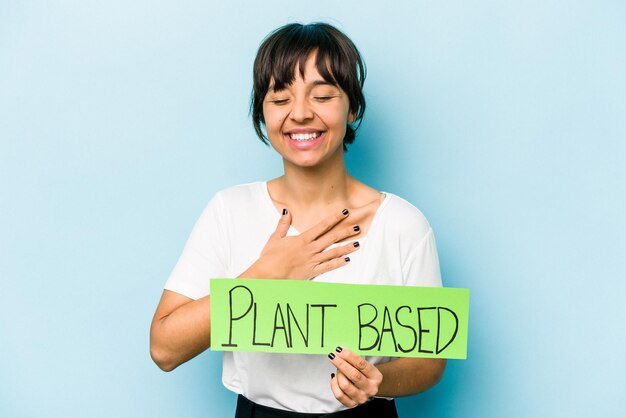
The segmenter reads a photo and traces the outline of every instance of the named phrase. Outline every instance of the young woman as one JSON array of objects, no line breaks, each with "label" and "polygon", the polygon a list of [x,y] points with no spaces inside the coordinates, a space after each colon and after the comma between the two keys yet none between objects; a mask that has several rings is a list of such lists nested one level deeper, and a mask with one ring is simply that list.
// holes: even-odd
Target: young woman
[{"label": "young woman", "polygon": [[[393,194],[379,192],[348,175],[344,161],[346,145],[352,143],[365,109],[362,88],[365,76],[365,68],[357,49],[347,36],[328,24],[316,23],[307,25],[289,24],[271,33],[260,46],[254,65],[254,88],[251,108],[254,126],[261,141],[268,142],[283,158],[284,176],[268,181],[236,186],[220,192],[211,200],[194,227],[183,252],[166,285],[151,326],[151,356],[161,369],[170,371],[210,347],[210,277],[268,278],[333,282],[425,286],[442,286],[433,232],[423,215],[413,206]],[[428,389],[441,378],[446,360],[413,358],[361,357],[344,346],[327,356],[313,355],[225,352],[223,356],[223,384],[239,395],[236,417],[397,417],[393,397],[409,395]]]}]

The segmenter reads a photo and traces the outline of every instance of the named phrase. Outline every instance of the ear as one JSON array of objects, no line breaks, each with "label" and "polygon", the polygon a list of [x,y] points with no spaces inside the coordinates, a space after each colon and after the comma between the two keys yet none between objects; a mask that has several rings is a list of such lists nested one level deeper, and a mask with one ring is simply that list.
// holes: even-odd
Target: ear
[{"label": "ear", "polygon": [[356,118],[356,116],[354,112],[350,111],[348,115],[347,121],[348,123],[352,123],[355,122]]}]

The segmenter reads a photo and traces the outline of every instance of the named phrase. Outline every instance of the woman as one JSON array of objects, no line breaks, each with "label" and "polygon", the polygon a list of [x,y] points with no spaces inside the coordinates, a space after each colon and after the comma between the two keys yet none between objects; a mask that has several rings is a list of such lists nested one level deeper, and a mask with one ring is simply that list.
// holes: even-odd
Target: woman
[{"label": "woman", "polygon": [[[151,356],[163,370],[170,371],[210,347],[210,277],[270,278],[351,283],[442,286],[433,234],[426,220],[418,210],[395,195],[379,192],[349,176],[344,163],[346,144],[352,143],[366,107],[362,91],[366,71],[355,45],[342,33],[328,24],[317,23],[308,25],[289,24],[271,33],[260,46],[254,65],[254,88],[251,108],[254,126],[261,140],[269,143],[283,158],[284,175],[270,181],[236,186],[218,193],[210,202],[195,225],[183,252],[166,285],[151,326]],[[385,399],[417,393],[434,385],[441,378],[446,360],[411,358],[360,357],[343,346],[327,357],[314,355],[226,352],[223,359],[223,384],[240,395],[236,417],[309,416],[397,416],[393,401]]]}]

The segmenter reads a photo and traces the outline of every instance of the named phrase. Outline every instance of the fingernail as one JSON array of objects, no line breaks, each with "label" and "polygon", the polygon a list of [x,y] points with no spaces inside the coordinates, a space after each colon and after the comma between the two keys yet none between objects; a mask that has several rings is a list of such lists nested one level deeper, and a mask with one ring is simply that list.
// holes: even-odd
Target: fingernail
[{"label": "fingernail", "polygon": [[343,215],[348,215],[349,213],[348,209],[344,209],[342,212]]},{"label": "fingernail", "polygon": [[356,242],[354,242],[353,245],[355,248],[358,248],[360,245],[358,241]]},{"label": "fingernail", "polygon": [[328,354],[329,359],[333,360],[335,358],[335,354],[333,353],[329,353],[331,354]]},{"label": "fingernail", "polygon": [[336,346],[336,352],[340,353],[343,350],[342,347],[338,346],[337,348]]},{"label": "fingernail", "polygon": [[333,373],[331,373],[331,378],[332,380],[335,376],[335,374]]},{"label": "fingernail", "polygon": [[353,227],[353,230],[356,232],[360,231],[360,227],[357,225]]},{"label": "fingernail", "polygon": [[349,257],[345,257],[344,261],[347,262],[351,261],[350,260],[350,258]]}]

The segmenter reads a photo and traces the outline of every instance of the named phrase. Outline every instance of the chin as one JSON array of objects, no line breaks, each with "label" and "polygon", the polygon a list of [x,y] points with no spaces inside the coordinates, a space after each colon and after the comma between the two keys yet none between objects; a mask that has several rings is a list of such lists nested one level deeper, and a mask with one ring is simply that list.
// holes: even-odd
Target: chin
[{"label": "chin", "polygon": [[320,160],[293,160],[289,161],[295,166],[305,168],[312,168],[320,164]]},{"label": "chin", "polygon": [[314,168],[314,167],[327,164],[332,161],[336,160],[338,156],[337,153],[343,153],[343,148],[340,148],[330,153],[328,149],[323,152],[301,152],[285,154],[282,155],[284,160],[289,162],[293,166],[305,168]]}]

